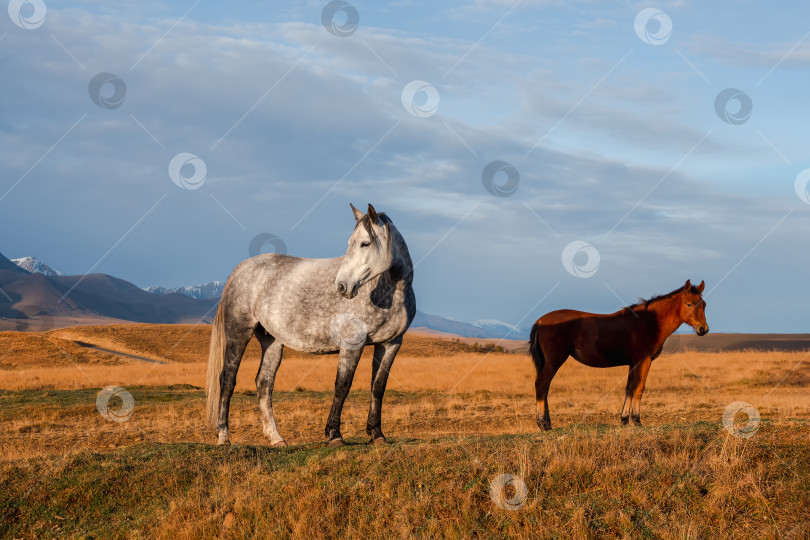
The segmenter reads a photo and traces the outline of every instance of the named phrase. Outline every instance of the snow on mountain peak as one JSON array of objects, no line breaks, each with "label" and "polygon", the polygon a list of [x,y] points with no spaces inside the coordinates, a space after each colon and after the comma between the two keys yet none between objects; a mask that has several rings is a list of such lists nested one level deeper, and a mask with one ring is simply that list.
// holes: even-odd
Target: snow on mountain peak
[{"label": "snow on mountain peak", "polygon": [[509,324],[495,319],[480,319],[469,323],[475,326],[484,329],[502,331],[505,333],[510,333],[521,334],[521,330],[518,326]]},{"label": "snow on mountain peak", "polygon": [[50,267],[40,260],[35,257],[24,257],[20,258],[11,259],[11,261],[21,268],[32,273],[38,273],[49,277],[62,276],[61,272]]},{"label": "snow on mountain peak", "polygon": [[224,282],[218,281],[213,281],[199,285],[168,288],[156,286],[150,286],[143,289],[154,294],[163,295],[176,293],[198,299],[204,299],[217,298],[221,297],[224,286]]}]

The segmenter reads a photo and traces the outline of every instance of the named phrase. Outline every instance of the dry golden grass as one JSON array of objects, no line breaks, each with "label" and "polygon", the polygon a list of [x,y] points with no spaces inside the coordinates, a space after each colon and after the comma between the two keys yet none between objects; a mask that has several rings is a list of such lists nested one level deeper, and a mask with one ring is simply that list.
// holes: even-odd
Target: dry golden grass
[{"label": "dry golden grass", "polygon": [[[24,353],[16,360],[13,352],[2,361],[13,367],[0,372],[0,480],[0,505],[11,508],[10,530],[17,536],[120,535],[134,527],[136,536],[162,537],[323,536],[534,536],[794,537],[809,535],[810,447],[809,353],[801,352],[680,353],[662,356],[653,363],[642,403],[643,428],[621,428],[619,420],[627,368],[593,369],[568,360],[551,385],[550,402],[553,431],[541,434],[534,423],[533,366],[527,354],[467,353],[458,344],[410,334],[393,367],[383,409],[383,428],[393,444],[385,450],[357,443],[337,452],[323,447],[323,428],[332,397],[337,357],[287,354],[278,373],[274,403],[279,430],[293,446],[286,450],[269,449],[261,433],[253,381],[258,365],[258,348],[249,351],[242,363],[231,411],[232,449],[215,448],[213,430],[205,424],[203,384],[208,327],[124,326],[57,330],[45,336],[11,337]],[[47,367],[34,360],[40,345],[45,358],[53,340],[77,340],[120,351],[169,361],[164,366],[110,356],[117,365],[104,365],[86,348],[84,360]],[[342,432],[349,442],[364,442],[371,365],[366,351],[344,410]],[[501,471],[520,476],[530,489],[524,508],[516,513],[498,509],[488,497],[489,482]],[[764,422],[751,440],[735,439],[719,426],[724,407],[735,400],[754,404]],[[123,386],[136,398],[132,417],[124,423],[107,422],[96,410],[97,389],[110,385]],[[159,339],[169,329],[176,334]]]},{"label": "dry golden grass", "polygon": [[[459,354],[443,358],[399,356],[389,377],[388,396],[400,391],[424,396],[398,408],[386,398],[385,426],[398,425],[408,436],[423,437],[450,435],[497,434],[534,431],[534,369],[528,356],[517,354]],[[735,400],[755,404],[763,418],[778,420],[810,417],[806,380],[810,374],[809,353],[776,352],[684,353],[662,356],[653,363],[642,403],[642,415],[645,425],[661,425],[673,422],[718,421],[724,407]],[[9,390],[64,390],[100,388],[112,385],[124,387],[187,385],[203,388],[206,363],[149,364],[131,360],[119,365],[72,365],[63,367],[10,370],[3,373],[2,387]],[[570,360],[560,369],[550,389],[551,420],[555,427],[580,423],[616,424],[623,399],[627,368],[594,369]],[[303,391],[330,393],[334,387],[337,359],[332,355],[296,355],[284,359],[277,375],[276,393]],[[277,405],[277,420],[282,432],[292,443],[315,442],[322,438],[321,429],[329,404],[322,398],[287,409],[283,402]],[[262,445],[254,397],[232,408],[232,440]],[[237,392],[255,397],[254,377],[258,369],[258,353],[243,360],[237,380]],[[183,436],[176,440],[209,440],[210,430],[201,424],[202,409],[187,412]],[[344,418],[348,434],[363,435],[366,407],[346,407]],[[159,408],[149,420],[149,432],[172,431],[180,427]],[[352,388],[354,392],[368,391],[370,380],[370,358],[364,358],[358,367]],[[131,421],[117,431],[144,431],[137,421]],[[41,422],[43,418],[26,420]]]},{"label": "dry golden grass", "polygon": [[[349,447],[333,451],[321,443],[274,450],[260,443],[253,396],[238,394],[233,402],[241,443],[229,448],[183,443],[212,441],[211,433],[201,425],[203,394],[190,388],[132,388],[137,407],[131,419],[119,425],[105,421],[94,409],[95,390],[3,395],[2,429],[13,438],[0,461],[0,508],[9,507],[0,531],[16,537],[115,536],[160,538],[333,537],[556,537],[801,538],[807,535],[810,448],[806,422],[766,420],[752,440],[734,439],[714,422],[639,428],[586,424],[524,435],[482,436],[484,425],[519,434],[525,426],[510,415],[508,400],[485,394],[449,396],[433,393],[414,395],[391,393],[386,422],[393,443],[385,449],[359,443],[367,394],[353,394],[347,404]],[[278,411],[293,438],[316,438],[330,400],[328,393],[293,392],[281,395]],[[500,510],[488,496],[493,479],[506,472],[523,480],[528,490],[517,511]],[[39,459],[19,459],[25,454],[39,454]],[[38,440],[37,448],[19,443]],[[17,408],[17,420],[7,411]]]},{"label": "dry golden grass", "polygon": [[[0,332],[0,369],[18,369],[26,366],[37,367],[54,367],[68,364],[103,363],[115,362],[115,357],[105,353],[77,346],[82,343],[167,363],[191,363],[207,361],[211,327],[207,325],[118,324],[114,325],[67,327],[44,333],[30,332]],[[446,339],[427,334],[407,333],[400,354],[422,357],[436,357],[465,352],[482,352],[482,346],[489,344],[487,340],[455,339]],[[255,338],[250,342],[245,357],[258,357],[260,350]],[[286,358],[305,357],[317,359],[321,356],[304,354],[288,349],[284,352]],[[367,348],[363,355],[370,357],[373,348]],[[326,356],[336,358],[336,354]]]},{"label": "dry golden grass", "polygon": [[72,341],[59,338],[47,333],[21,332],[0,332],[0,370],[17,370],[32,367],[56,368],[77,365],[121,364],[121,357],[91,350],[81,346]]}]

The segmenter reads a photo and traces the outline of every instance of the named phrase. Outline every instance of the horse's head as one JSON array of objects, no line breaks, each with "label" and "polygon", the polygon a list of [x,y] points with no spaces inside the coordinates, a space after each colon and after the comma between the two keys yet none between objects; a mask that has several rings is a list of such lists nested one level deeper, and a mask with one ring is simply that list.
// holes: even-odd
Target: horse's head
[{"label": "horse's head", "polygon": [[336,276],[335,285],[339,294],[347,298],[352,298],[357,294],[358,288],[371,279],[387,271],[391,267],[393,258],[392,251],[391,231],[387,219],[378,214],[370,203],[368,213],[364,214],[351,205],[356,221],[355,229],[348,242],[348,248]]},{"label": "horse's head", "polygon": [[705,316],[705,309],[706,303],[701,296],[705,286],[703,281],[696,287],[691,285],[691,281],[687,280],[680,295],[681,299],[680,316],[682,321],[692,326],[698,336],[702,336],[709,332],[709,328]]}]

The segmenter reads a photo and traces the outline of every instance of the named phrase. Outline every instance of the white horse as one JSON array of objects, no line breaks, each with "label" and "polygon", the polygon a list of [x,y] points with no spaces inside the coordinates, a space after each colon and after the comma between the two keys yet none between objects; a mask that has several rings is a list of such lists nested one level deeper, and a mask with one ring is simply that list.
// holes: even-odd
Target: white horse
[{"label": "white horse", "polygon": [[281,362],[284,345],[306,353],[340,353],[333,402],[324,431],[330,446],[344,445],[340,431],[341,412],[365,344],[374,344],[370,405],[366,431],[376,445],[387,442],[381,430],[381,405],[389,373],[405,332],[413,320],[416,308],[412,286],[413,266],[406,243],[389,218],[369,204],[367,215],[350,205],[357,221],[344,256],[330,259],[308,259],[279,254],[263,254],[244,261],[234,269],[225,286],[212,329],[207,377],[207,405],[209,421],[217,428],[218,444],[229,444],[228,420],[229,406],[242,356],[251,337],[255,335],[262,347],[262,358],[256,381],[263,432],[273,446],[287,446],[277,429],[272,406],[272,394],[276,372]]}]

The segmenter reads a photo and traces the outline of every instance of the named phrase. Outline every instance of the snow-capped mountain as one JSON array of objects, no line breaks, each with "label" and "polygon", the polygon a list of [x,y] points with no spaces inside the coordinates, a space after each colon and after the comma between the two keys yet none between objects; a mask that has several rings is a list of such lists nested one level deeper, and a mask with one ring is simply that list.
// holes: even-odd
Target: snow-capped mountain
[{"label": "snow-capped mountain", "polygon": [[217,299],[221,297],[224,286],[224,282],[218,281],[212,281],[207,283],[199,285],[169,288],[154,286],[146,287],[145,290],[154,294],[162,295],[176,293],[198,299]]},{"label": "snow-capped mountain", "polygon": [[46,276],[47,277],[62,276],[61,272],[50,267],[45,263],[35,257],[24,257],[20,258],[11,259],[17,266],[31,273],[38,273]]},{"label": "snow-capped mountain", "polygon": [[506,323],[498,320],[490,319],[481,319],[472,322],[471,324],[476,327],[486,330],[495,334],[500,334],[503,338],[512,339],[523,337],[529,334],[517,326]]},{"label": "snow-capped mountain", "polygon": [[485,339],[521,339],[528,338],[528,332],[499,321],[491,321],[483,320],[472,323],[463,322],[440,316],[427,314],[418,310],[410,328],[426,328],[437,331],[458,335],[464,337],[471,337]]},{"label": "snow-capped mountain", "polygon": [[[417,310],[415,319],[412,324],[412,328],[422,327],[442,332],[455,334],[465,337],[473,337],[485,339],[522,339],[528,337],[528,330],[496,320],[488,319],[483,319],[468,323],[434,315],[429,315]],[[147,287],[144,290],[157,295],[163,295],[175,293],[198,299],[217,299],[221,297],[225,282],[213,281],[202,285],[169,288],[153,286]]]}]

